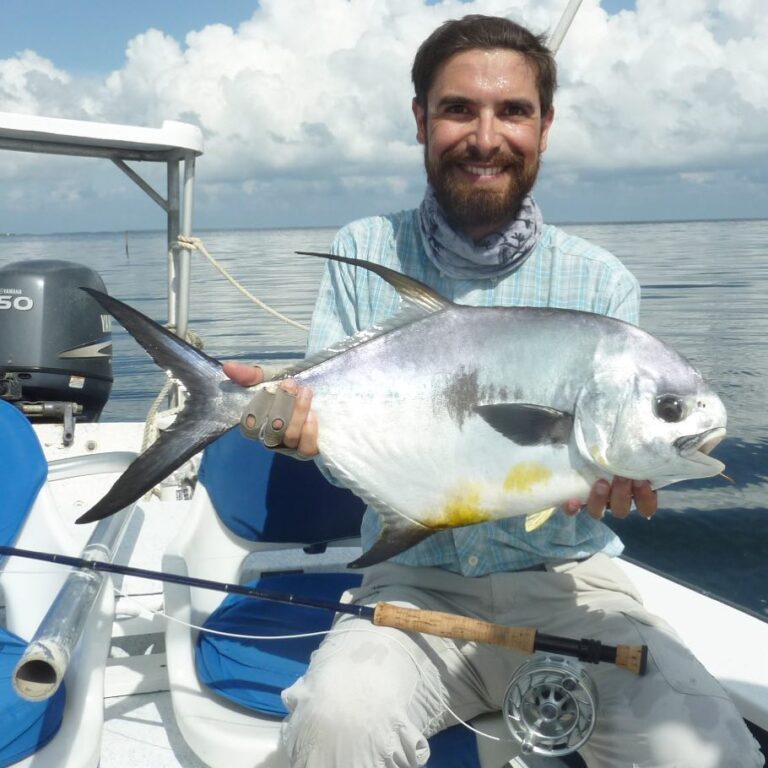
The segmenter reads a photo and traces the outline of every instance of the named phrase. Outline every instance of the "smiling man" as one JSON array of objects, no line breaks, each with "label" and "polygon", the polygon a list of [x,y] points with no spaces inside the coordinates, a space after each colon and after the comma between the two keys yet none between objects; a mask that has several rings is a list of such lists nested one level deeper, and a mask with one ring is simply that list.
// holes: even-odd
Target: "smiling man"
[{"label": "smiling man", "polygon": [[[418,83],[413,105],[418,141],[424,145],[426,170],[432,193],[427,199],[429,205],[439,204],[452,227],[476,241],[505,228],[510,221],[532,212],[532,206],[523,206],[526,197],[534,185],[554,114],[551,103],[541,104],[534,65],[516,51],[492,49],[467,51],[456,54],[440,67],[428,91],[420,93],[424,85]],[[422,79],[422,72],[414,72],[414,77]]]},{"label": "smiling man", "polygon": [[[379,263],[427,283],[448,299],[462,304],[555,307],[589,311],[638,322],[639,284],[613,255],[544,222],[531,193],[554,118],[555,62],[541,39],[505,18],[470,16],[443,24],[419,47],[412,70],[417,141],[423,144],[428,186],[420,208],[356,221],[339,231],[331,249],[340,255]],[[590,767],[696,768],[753,767],[764,763],[734,705],[665,623],[645,611],[636,591],[610,559],[622,551],[621,542],[601,520],[608,501],[613,515],[628,515],[633,497],[640,515],[652,517],[657,499],[646,481],[598,480],[586,502],[588,514],[577,514],[581,501],[575,500],[533,532],[517,517],[442,531],[392,559],[367,569],[362,586],[346,599],[370,605],[380,601],[471,616],[508,625],[533,626],[546,633],[598,639],[612,645],[646,643],[649,647],[648,673],[641,678],[608,663],[589,668],[600,694],[597,728],[581,753]],[[465,720],[501,707],[507,684],[525,658],[505,649],[427,636],[414,636],[344,615],[313,657],[307,674],[282,695],[291,714],[284,728],[285,744],[296,768],[424,766],[429,756],[428,737],[454,723],[454,713]],[[368,270],[328,262],[310,330],[310,353],[390,318],[398,309],[397,293]],[[323,429],[311,412],[311,392],[288,382],[284,386],[298,395],[282,444],[308,457],[317,455],[317,438]],[[259,383],[262,371],[230,364],[226,371],[243,385]],[[367,549],[377,538],[380,522],[371,508],[363,520],[363,546]]]}]

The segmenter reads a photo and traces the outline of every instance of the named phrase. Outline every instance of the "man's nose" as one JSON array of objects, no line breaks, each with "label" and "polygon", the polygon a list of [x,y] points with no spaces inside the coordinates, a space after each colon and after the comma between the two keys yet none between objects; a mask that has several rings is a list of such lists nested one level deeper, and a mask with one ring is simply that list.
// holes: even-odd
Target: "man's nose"
[{"label": "man's nose", "polygon": [[498,152],[501,146],[501,138],[499,122],[496,116],[493,112],[486,112],[484,111],[478,114],[473,124],[473,129],[469,137],[469,145],[479,157],[487,158],[492,156]]}]

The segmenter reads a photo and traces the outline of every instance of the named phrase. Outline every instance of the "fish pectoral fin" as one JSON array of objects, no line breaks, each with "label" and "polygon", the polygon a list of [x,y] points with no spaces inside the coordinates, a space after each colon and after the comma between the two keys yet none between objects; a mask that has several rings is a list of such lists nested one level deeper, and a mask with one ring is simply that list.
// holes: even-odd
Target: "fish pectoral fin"
[{"label": "fish pectoral fin", "polygon": [[412,547],[437,532],[438,529],[430,528],[415,522],[393,510],[382,511],[378,509],[382,524],[378,538],[371,548],[366,551],[357,559],[349,564],[348,568],[362,568],[379,563],[397,555]]},{"label": "fish pectoral fin", "polygon": [[538,512],[529,514],[525,518],[525,531],[528,533],[535,531],[546,523],[553,515],[557,510],[556,506]]},{"label": "fish pectoral fin", "polygon": [[475,406],[475,411],[492,427],[505,437],[522,446],[541,445],[545,444],[562,445],[568,443],[573,429],[573,415],[550,407],[523,403],[505,403],[499,404]]}]

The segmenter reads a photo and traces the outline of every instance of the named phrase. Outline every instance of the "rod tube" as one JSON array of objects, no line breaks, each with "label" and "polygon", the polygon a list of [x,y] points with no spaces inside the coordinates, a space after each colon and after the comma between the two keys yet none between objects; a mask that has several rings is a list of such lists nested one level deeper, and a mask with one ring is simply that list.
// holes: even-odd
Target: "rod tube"
[{"label": "rod tube", "polygon": [[[59,687],[65,675],[73,652],[81,636],[90,614],[103,588],[106,577],[104,573],[92,568],[81,568],[70,573],[15,667],[12,676],[13,687],[22,698],[31,701],[40,701],[50,698]],[[113,558],[122,538],[130,516],[128,509],[99,522],[91,534],[80,559],[85,563],[108,562]]]}]

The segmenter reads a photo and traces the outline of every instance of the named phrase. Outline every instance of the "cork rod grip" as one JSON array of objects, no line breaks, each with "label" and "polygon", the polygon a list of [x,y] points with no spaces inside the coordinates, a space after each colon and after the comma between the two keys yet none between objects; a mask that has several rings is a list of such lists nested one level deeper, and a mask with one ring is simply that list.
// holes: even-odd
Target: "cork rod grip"
[{"label": "cork rod grip", "polygon": [[503,646],[527,654],[533,654],[536,635],[536,629],[523,627],[509,627],[471,618],[440,612],[400,607],[380,601],[375,607],[373,621],[374,625],[391,627],[403,630]]},{"label": "cork rod grip", "polygon": [[590,663],[609,662],[638,675],[645,674],[647,662],[647,645],[628,645],[610,646],[593,639],[578,640],[539,633],[536,629],[525,627],[511,627],[447,613],[401,607],[382,602],[374,606],[372,624],[409,631],[502,646],[526,654],[531,654],[536,651],[569,655]]}]

